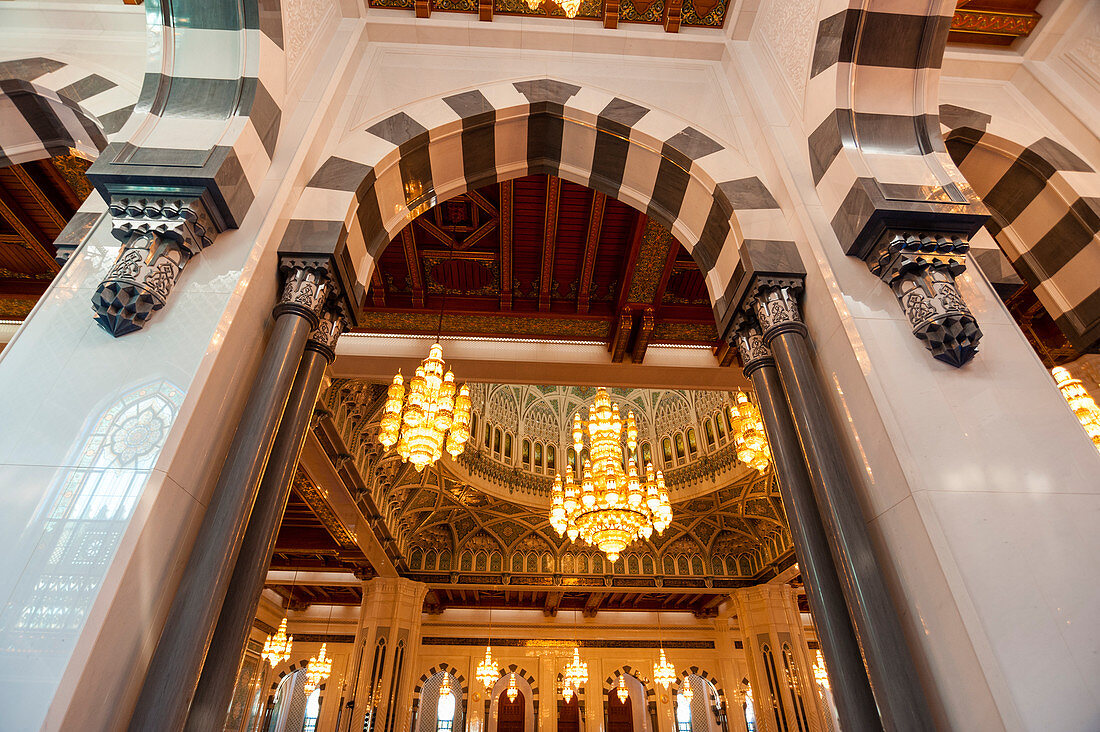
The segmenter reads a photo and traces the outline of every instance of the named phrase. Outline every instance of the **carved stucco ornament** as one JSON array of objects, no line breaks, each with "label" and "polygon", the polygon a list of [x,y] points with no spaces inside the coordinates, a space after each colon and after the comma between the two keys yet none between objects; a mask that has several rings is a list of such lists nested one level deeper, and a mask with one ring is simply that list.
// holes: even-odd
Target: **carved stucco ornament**
[{"label": "carved stucco ornament", "polygon": [[921,340],[936,359],[959,368],[973,358],[982,335],[978,324],[959,292],[955,280],[965,269],[969,244],[965,237],[955,234],[920,234],[889,230],[880,240],[880,244],[870,252],[866,260],[871,271],[891,287],[913,328],[914,335]]},{"label": "carved stucco ornament", "polygon": [[154,312],[163,308],[182,271],[192,257],[211,244],[215,233],[205,207],[198,198],[171,198],[163,199],[124,197],[113,200],[108,209],[114,224],[112,233],[123,245],[114,264],[100,284],[92,298],[95,319],[100,326],[116,337],[141,329]]}]

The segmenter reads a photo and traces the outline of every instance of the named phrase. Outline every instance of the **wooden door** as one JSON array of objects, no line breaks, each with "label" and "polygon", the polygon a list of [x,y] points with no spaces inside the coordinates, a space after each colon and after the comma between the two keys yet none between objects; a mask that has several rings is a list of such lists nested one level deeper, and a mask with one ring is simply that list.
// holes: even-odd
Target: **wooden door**
[{"label": "wooden door", "polygon": [[498,717],[497,732],[524,732],[525,726],[525,698],[522,692],[517,693],[515,701],[509,701],[506,691],[501,693],[498,702]]},{"label": "wooden door", "polygon": [[579,698],[575,693],[568,703],[561,699],[558,700],[558,723],[557,728],[558,732],[580,732],[580,719]]},{"label": "wooden door", "polygon": [[629,696],[625,702],[619,701],[616,688],[612,688],[608,694],[608,727],[607,732],[634,732],[632,707],[633,695]]}]

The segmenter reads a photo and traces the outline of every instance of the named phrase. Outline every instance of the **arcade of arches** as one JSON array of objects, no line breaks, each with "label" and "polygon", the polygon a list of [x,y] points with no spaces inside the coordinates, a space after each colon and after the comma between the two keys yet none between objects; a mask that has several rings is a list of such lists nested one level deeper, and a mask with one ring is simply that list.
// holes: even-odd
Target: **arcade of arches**
[{"label": "arcade of arches", "polygon": [[0,729],[171,732],[889,732],[1099,729],[1100,478],[1100,4],[1083,0],[243,0],[15,0],[0,3],[0,547]]}]

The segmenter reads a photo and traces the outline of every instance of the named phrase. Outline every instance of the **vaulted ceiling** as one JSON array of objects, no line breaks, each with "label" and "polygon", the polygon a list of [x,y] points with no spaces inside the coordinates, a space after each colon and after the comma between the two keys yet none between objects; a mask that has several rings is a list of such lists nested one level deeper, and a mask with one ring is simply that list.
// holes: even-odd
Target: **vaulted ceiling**
[{"label": "vaulted ceiling", "polygon": [[660,342],[717,345],[714,319],[703,277],[691,256],[667,229],[633,208],[588,188],[551,176],[535,175],[486,186],[437,205],[414,219],[383,252],[371,281],[363,321],[363,330],[433,334],[441,324],[444,332],[457,335],[533,337],[594,340],[607,343],[615,361],[641,361],[650,343]]}]

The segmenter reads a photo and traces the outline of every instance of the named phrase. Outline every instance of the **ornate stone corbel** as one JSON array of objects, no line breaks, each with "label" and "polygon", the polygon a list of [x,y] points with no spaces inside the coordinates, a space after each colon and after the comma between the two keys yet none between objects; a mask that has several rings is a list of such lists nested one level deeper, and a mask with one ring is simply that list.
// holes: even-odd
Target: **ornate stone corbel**
[{"label": "ornate stone corbel", "polygon": [[746,313],[740,313],[735,317],[729,339],[731,344],[737,348],[740,356],[745,376],[749,377],[754,370],[766,365],[774,365],[774,358],[768,346],[764,344],[762,330],[757,322]]},{"label": "ornate stone corbel", "polygon": [[753,284],[751,296],[745,305],[751,308],[756,317],[761,335],[760,344],[766,347],[776,335],[785,332],[796,332],[805,337],[807,331],[801,317],[798,300],[803,288],[803,279],[799,277],[768,277],[757,277]]},{"label": "ornate stone corbel", "polygon": [[912,325],[914,335],[921,340],[936,359],[959,368],[973,358],[982,335],[978,324],[958,291],[955,278],[964,271],[969,244],[966,237],[954,234],[922,234],[890,230],[883,235],[878,246],[872,249],[866,258],[870,271],[890,286]]},{"label": "ornate stone corbel", "polygon": [[108,209],[114,221],[112,234],[123,244],[119,256],[91,298],[97,324],[116,337],[141,329],[154,312],[163,308],[182,271],[192,257],[211,244],[215,231],[202,199],[193,197],[159,198],[122,197],[112,201]]},{"label": "ornate stone corbel", "polygon": [[311,350],[321,354],[330,365],[335,358],[335,350],[337,342],[345,327],[345,319],[342,309],[338,304],[330,302],[322,311],[319,324],[311,332],[305,345],[306,351]]},{"label": "ornate stone corbel", "polygon": [[292,313],[307,319],[314,330],[320,326],[322,317],[330,298],[335,297],[333,281],[330,270],[330,263],[327,257],[311,258],[289,257],[280,257],[279,268],[283,278],[283,290],[279,300],[273,309],[273,315],[277,318],[285,314]]}]

